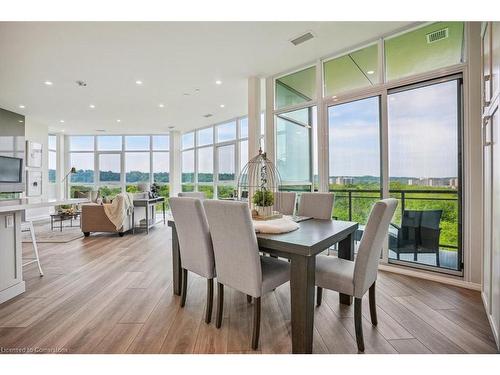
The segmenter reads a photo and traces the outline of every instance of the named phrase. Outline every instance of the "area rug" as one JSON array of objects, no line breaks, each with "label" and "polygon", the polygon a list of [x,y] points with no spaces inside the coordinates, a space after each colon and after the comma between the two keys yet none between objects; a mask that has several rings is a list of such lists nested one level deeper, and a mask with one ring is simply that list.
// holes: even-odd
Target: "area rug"
[{"label": "area rug", "polygon": [[[59,227],[54,227],[54,230],[51,230],[50,226],[50,222],[40,222],[34,224],[36,239],[37,243],[65,243],[70,242],[79,238],[84,237],[80,227],[78,226],[78,222],[73,222],[74,227],[67,227],[63,226],[63,231],[60,231]],[[31,237],[29,232],[22,232],[22,243],[32,243]]]}]

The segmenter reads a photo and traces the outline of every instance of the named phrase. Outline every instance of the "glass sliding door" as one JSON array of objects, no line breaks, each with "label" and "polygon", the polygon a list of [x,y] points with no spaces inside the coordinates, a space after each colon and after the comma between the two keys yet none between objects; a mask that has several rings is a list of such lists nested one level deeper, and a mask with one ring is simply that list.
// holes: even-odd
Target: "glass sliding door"
[{"label": "glass sliding door", "polygon": [[[335,206],[333,215],[341,220],[355,221],[365,225],[373,203],[380,199],[381,195],[380,136],[380,98],[377,96],[331,106],[328,109],[329,151],[329,190],[335,193]],[[362,227],[358,234],[360,238]]]},{"label": "glass sliding door", "polygon": [[388,92],[389,170],[389,187],[390,195],[398,199],[399,203],[389,231],[389,262],[403,262],[458,271],[462,269],[461,260],[461,165],[460,161],[461,149],[461,95],[462,87],[461,78],[457,76],[396,89]]}]

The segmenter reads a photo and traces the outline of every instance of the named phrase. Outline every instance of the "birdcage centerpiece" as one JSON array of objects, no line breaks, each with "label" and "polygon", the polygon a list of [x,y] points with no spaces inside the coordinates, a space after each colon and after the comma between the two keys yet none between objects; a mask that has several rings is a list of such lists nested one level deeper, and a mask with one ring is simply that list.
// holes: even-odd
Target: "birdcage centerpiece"
[{"label": "birdcage centerpiece", "polygon": [[278,200],[280,199],[277,193],[281,185],[281,180],[278,171],[274,165],[267,157],[266,153],[259,149],[259,154],[251,159],[247,163],[240,172],[237,184],[237,199],[243,201],[247,201],[254,220],[270,220],[283,217],[280,213],[275,211],[275,207],[280,207]]}]

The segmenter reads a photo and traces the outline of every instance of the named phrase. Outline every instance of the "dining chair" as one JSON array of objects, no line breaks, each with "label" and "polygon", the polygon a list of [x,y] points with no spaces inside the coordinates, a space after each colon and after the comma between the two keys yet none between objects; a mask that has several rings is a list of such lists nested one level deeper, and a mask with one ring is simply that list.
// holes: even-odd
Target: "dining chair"
[{"label": "dining chair", "polygon": [[178,192],[178,197],[185,197],[196,198],[202,200],[206,199],[205,193],[201,192],[180,192],[179,194]]},{"label": "dining chair", "polygon": [[331,220],[334,203],[334,193],[327,193],[309,192],[307,193],[302,193],[300,197],[298,211],[297,215],[299,216],[310,217],[316,219]]},{"label": "dining chair", "polygon": [[293,215],[295,210],[296,200],[296,192],[274,192],[274,210],[284,215]]},{"label": "dining chair", "polygon": [[253,310],[253,331],[251,345],[254,350],[258,348],[260,329],[261,296],[290,280],[290,267],[288,262],[270,257],[260,257],[256,234],[254,229],[248,204],[244,202],[207,200],[203,203],[206,212],[211,234],[215,258],[215,263],[217,271],[217,302],[216,327],[221,328],[224,299],[224,285],[233,288],[253,298],[254,303]]},{"label": "dining chair", "polygon": [[185,306],[187,294],[187,286],[188,270],[207,279],[207,296],[205,322],[209,324],[211,320],[213,301],[213,280],[216,275],[214,260],[214,256],[208,223],[202,203],[200,199],[187,197],[172,197],[169,201],[174,220],[179,242],[182,275],[181,296],[181,307]]},{"label": "dining chair", "polygon": [[357,345],[360,352],[364,352],[364,342],[362,328],[362,298],[368,290],[371,322],[376,327],[377,321],[375,294],[375,283],[377,278],[378,264],[382,248],[388,232],[389,224],[394,214],[397,204],[397,199],[390,198],[376,202],[372,208],[363,235],[359,244],[357,256],[355,261],[325,256],[317,256],[316,265],[317,306],[321,306],[322,294],[322,288],[333,290],[354,297],[354,311],[355,329]]}]

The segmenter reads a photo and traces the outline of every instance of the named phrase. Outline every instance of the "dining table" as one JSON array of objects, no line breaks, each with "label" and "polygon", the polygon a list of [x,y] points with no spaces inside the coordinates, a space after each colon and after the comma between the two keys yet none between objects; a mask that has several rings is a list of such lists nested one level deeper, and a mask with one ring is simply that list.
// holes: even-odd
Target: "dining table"
[{"label": "dining table", "polygon": [[[316,256],[331,247],[337,244],[337,257],[354,261],[354,241],[355,233],[358,228],[358,223],[349,221],[310,219],[298,223],[298,229],[287,233],[275,234],[256,233],[259,250],[270,255],[290,259],[290,285],[292,353],[304,354],[313,353],[315,277]],[[172,230],[172,256],[173,278],[173,291],[175,295],[181,295],[181,261],[179,243],[173,217],[169,217],[168,225]],[[340,303],[347,305],[352,304],[352,296],[340,294]]]}]

